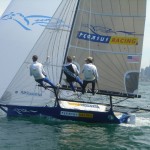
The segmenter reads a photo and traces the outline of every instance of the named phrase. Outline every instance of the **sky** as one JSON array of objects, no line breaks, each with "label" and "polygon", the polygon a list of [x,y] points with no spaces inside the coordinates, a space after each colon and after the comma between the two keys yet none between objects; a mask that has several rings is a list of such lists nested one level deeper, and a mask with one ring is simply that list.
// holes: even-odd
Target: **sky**
[{"label": "sky", "polygon": [[[145,28],[144,39],[143,48],[143,52],[142,59],[141,68],[146,68],[144,67],[150,66],[150,43],[149,45],[150,41],[150,37],[149,39],[150,33],[150,0],[147,0],[147,4],[146,19]],[[0,0],[0,17],[8,5],[11,0]]]}]

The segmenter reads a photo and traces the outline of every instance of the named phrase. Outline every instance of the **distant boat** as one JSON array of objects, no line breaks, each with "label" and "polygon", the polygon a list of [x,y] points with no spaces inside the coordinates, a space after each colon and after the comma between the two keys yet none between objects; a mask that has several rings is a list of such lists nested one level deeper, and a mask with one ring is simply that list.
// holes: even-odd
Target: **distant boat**
[{"label": "distant boat", "polygon": [[[114,105],[116,97],[124,98],[120,102],[129,98],[138,98],[142,97],[138,93],[138,84],[142,51],[144,31],[146,7],[146,0],[122,0],[124,1],[116,0],[62,0],[53,17],[58,19],[51,19],[40,37],[37,41],[16,75],[4,93],[0,100],[0,108],[10,116],[50,116],[58,119],[80,121],[95,123],[113,123],[117,124],[134,122],[135,118],[135,115],[121,108],[131,108],[123,106]],[[89,56],[94,57],[94,64],[97,66],[99,77],[94,97],[91,93],[91,87],[89,86],[85,94],[81,94],[81,89],[77,86],[77,93],[75,93],[67,86],[63,72],[62,67],[65,62],[67,55],[74,56],[75,64],[81,69],[84,63],[85,58]],[[32,56],[35,54],[39,56],[39,61],[42,62],[49,77],[54,83],[59,83],[61,86],[55,94],[52,88],[47,86],[47,90],[37,84],[29,74],[29,66],[32,62]],[[133,112],[139,110],[139,108],[132,108]],[[102,103],[108,99],[109,103],[106,104]],[[58,24],[58,20],[62,23]],[[83,77],[81,73],[81,80]]]}]

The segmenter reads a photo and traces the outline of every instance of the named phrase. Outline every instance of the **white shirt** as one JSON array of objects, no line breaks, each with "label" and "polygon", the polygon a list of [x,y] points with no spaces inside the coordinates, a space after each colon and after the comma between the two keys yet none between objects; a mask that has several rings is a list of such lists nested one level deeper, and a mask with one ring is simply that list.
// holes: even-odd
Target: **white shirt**
[{"label": "white shirt", "polygon": [[45,72],[42,64],[38,62],[32,62],[34,63],[30,65],[30,76],[32,76],[33,75],[35,79],[35,80],[40,79],[46,78],[45,77]]},{"label": "white shirt", "polygon": [[95,65],[91,63],[87,64],[84,64],[82,72],[84,75],[84,80],[89,81],[91,81],[98,78],[98,74],[97,69]]}]

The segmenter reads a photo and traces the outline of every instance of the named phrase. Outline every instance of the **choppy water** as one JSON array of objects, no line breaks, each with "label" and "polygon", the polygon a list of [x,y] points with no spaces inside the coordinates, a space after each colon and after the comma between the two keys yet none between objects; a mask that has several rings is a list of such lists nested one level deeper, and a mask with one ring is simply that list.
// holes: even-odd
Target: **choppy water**
[{"label": "choppy water", "polygon": [[[50,118],[29,118],[31,119],[24,118],[9,118],[5,117],[5,115],[1,113],[0,118],[0,150],[81,150],[79,149],[88,150],[131,150],[129,149],[138,150],[150,150],[150,112],[148,113],[143,112],[137,114],[136,125],[129,125],[123,124],[119,125],[93,124],[82,123],[70,121],[63,121]],[[134,104],[148,108],[150,108],[150,83],[141,83],[140,87],[140,91],[142,98],[134,101]]]}]

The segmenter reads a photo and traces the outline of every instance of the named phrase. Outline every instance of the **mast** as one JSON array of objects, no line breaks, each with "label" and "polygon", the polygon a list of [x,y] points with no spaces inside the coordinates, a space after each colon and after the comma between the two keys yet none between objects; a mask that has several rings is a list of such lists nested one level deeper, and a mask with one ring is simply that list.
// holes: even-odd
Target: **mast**
[{"label": "mast", "polygon": [[[78,0],[75,12],[72,25],[71,27],[71,31],[69,36],[69,40],[68,41],[65,55],[63,63],[64,64],[66,59],[69,47],[69,44],[71,40],[71,36],[72,34],[75,21],[77,14],[77,12],[79,5],[80,0]],[[61,74],[59,82],[60,83],[62,79],[63,71],[64,70],[61,70]]]}]

